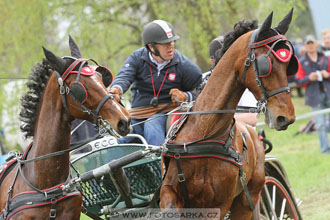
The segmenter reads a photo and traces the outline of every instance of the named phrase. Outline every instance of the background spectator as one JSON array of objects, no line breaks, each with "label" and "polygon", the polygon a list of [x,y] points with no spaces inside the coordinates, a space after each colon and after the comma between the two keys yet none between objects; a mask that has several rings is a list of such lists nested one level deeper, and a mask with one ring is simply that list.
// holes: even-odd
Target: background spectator
[{"label": "background spectator", "polygon": [[321,33],[321,37],[322,43],[320,49],[320,51],[324,53],[324,55],[329,56],[330,56],[330,29],[323,29]]},{"label": "background spectator", "polygon": [[[321,53],[317,51],[318,43],[313,35],[307,35],[305,41],[306,55],[301,58],[299,67],[297,75],[297,83],[305,86],[305,104],[312,107],[312,111],[316,111],[330,107],[330,90],[329,71],[328,73],[329,66],[329,62],[328,57]],[[321,148],[321,152],[324,154],[330,154],[329,142],[327,130],[327,122],[325,113],[324,114],[314,116]]]}]

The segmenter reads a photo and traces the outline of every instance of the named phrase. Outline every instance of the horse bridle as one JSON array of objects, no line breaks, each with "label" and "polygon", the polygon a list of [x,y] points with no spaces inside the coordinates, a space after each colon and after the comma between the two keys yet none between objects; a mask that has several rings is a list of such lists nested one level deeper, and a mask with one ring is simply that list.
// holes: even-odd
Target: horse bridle
[{"label": "horse bridle", "polygon": [[[261,89],[262,95],[261,99],[257,100],[257,107],[260,111],[261,112],[265,113],[267,109],[266,108],[267,100],[271,97],[280,93],[285,92],[290,93],[290,87],[287,87],[289,86],[279,88],[270,92],[267,92],[264,87],[264,86],[259,78],[263,77],[263,73],[261,73],[260,69],[261,68],[257,65],[265,61],[263,60],[269,59],[269,55],[273,50],[276,45],[280,42],[287,41],[284,35],[279,34],[262,41],[258,42],[255,42],[258,31],[258,29],[253,31],[251,35],[249,47],[248,56],[246,59],[241,82],[244,84],[247,71],[251,64],[251,62],[253,63],[253,67],[256,79],[256,82],[259,88]],[[273,42],[272,46],[271,47],[270,46],[265,56],[260,57],[256,57],[255,52],[255,48],[261,47],[266,45]]]},{"label": "horse bridle", "polygon": [[[68,58],[74,59],[73,63],[65,70],[62,76],[56,71],[56,75],[60,90],[60,94],[62,98],[62,102],[65,109],[68,115],[71,115],[67,104],[66,95],[69,95],[75,102],[79,104],[82,109],[76,107],[72,105],[70,105],[78,110],[93,116],[93,121],[94,125],[98,128],[100,135],[104,135],[107,132],[114,136],[118,138],[121,137],[114,129],[109,122],[103,119],[99,114],[99,113],[106,101],[110,99],[114,101],[114,96],[110,93],[106,94],[98,104],[95,110],[89,109],[84,103],[86,99],[84,97],[83,101],[79,95],[87,90],[85,88],[79,81],[80,76],[82,68],[90,61],[94,62],[98,67],[100,67],[96,61],[90,58],[88,59],[83,59],[79,58],[79,59],[72,57],[63,57]],[[76,73],[77,75],[76,80],[69,86],[65,82],[70,73]],[[73,71],[77,65],[80,65],[78,71]]]}]

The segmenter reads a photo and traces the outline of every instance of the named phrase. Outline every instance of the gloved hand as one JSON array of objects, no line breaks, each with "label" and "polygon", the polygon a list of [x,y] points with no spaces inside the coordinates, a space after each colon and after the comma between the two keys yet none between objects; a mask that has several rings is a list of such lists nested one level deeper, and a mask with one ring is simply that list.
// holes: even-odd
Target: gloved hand
[{"label": "gloved hand", "polygon": [[109,92],[113,94],[116,101],[119,102],[121,101],[121,96],[122,94],[120,88],[116,87],[111,87],[113,88],[110,88]]},{"label": "gloved hand", "polygon": [[171,95],[171,99],[173,103],[174,103],[178,102],[175,99],[176,96],[177,98],[177,100],[183,102],[187,100],[187,96],[186,96],[185,92],[184,92],[180,90],[175,88],[176,89],[171,89],[169,93]]}]

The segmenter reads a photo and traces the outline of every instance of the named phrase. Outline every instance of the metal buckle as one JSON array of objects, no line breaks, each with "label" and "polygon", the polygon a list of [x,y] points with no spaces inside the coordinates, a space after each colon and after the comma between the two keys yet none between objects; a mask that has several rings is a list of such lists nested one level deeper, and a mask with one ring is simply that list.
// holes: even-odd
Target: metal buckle
[{"label": "metal buckle", "polygon": [[50,209],[50,213],[49,214],[50,218],[56,218],[56,209]]},{"label": "metal buckle", "polygon": [[182,173],[180,174],[178,174],[178,181],[180,182],[184,182],[185,180],[184,174]]},{"label": "metal buckle", "polygon": [[250,66],[250,62],[251,64],[250,59],[248,56],[245,60],[245,66]]},{"label": "metal buckle", "polygon": [[57,202],[55,198],[52,198],[51,201],[51,207],[49,215],[52,220],[52,218],[55,219],[56,217],[56,202]]}]

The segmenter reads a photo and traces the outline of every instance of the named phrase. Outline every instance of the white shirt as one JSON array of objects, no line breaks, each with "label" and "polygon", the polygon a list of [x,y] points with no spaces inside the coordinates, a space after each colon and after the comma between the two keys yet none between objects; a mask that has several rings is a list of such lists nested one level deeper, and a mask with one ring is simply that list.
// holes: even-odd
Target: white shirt
[{"label": "white shirt", "polygon": [[257,101],[256,99],[250,90],[246,89],[241,97],[241,98],[238,104],[240,106],[257,107]]}]

